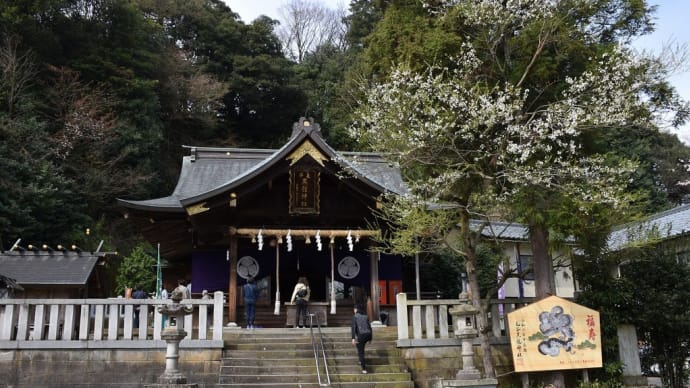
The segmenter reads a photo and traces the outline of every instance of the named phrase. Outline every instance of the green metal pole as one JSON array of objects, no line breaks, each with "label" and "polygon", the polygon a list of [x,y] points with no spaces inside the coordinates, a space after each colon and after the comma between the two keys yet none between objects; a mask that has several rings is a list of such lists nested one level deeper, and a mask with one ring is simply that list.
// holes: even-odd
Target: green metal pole
[{"label": "green metal pole", "polygon": [[161,296],[162,280],[161,266],[160,249],[160,243],[158,243],[157,246],[157,270],[156,291],[156,297],[158,300]]}]

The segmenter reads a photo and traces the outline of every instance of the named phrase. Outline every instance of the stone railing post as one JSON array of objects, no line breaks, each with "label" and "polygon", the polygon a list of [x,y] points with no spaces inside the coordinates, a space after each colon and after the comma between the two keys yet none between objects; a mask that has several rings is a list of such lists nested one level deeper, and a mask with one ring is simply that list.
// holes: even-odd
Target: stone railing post
[{"label": "stone railing post", "polygon": [[408,317],[407,297],[405,293],[398,293],[396,296],[397,321],[398,339],[409,339]]},{"label": "stone railing post", "polygon": [[223,319],[223,301],[224,297],[222,291],[217,291],[214,293],[213,316],[213,332],[212,339],[222,341]]}]

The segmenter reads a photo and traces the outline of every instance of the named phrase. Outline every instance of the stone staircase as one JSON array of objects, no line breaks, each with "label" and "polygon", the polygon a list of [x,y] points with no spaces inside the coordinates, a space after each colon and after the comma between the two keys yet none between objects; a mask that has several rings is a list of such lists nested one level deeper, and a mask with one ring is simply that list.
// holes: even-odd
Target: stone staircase
[{"label": "stone staircase", "polygon": [[[218,387],[320,387],[308,329],[281,329],[259,329],[251,330],[243,329],[224,334],[225,345],[219,378]],[[371,387],[414,388],[414,384],[399,350],[395,346],[397,335],[396,328],[374,328],[374,340],[366,346],[366,354],[368,374],[362,374],[355,349],[351,342],[350,329],[345,327],[333,328],[322,328],[324,345],[332,387]],[[324,369],[322,364],[320,369],[322,384],[326,382]]]}]

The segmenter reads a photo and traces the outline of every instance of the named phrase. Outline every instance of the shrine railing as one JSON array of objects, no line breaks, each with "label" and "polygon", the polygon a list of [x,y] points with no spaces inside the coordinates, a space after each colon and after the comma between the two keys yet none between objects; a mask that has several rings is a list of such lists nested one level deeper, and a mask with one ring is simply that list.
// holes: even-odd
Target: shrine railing
[{"label": "shrine railing", "polygon": [[[397,302],[396,311],[398,335],[397,346],[402,347],[461,346],[461,341],[455,337],[452,319],[449,311],[452,306],[464,303],[457,299],[442,299],[408,300],[405,293],[396,294]],[[506,329],[507,325],[506,315],[507,313],[532,302],[535,298],[510,298],[506,299],[493,299],[489,301],[487,320],[491,328],[490,335],[500,342],[507,339]]]},{"label": "shrine railing", "polygon": [[[157,311],[156,307],[173,301],[154,299],[130,299],[115,298],[111,299],[0,299],[0,349],[85,348],[101,349],[112,348],[156,348],[165,347],[165,342],[161,338],[161,331],[170,323],[168,318]],[[188,334],[180,343],[181,348],[222,348],[223,314],[223,292],[215,292],[212,299],[184,299],[181,304],[193,307],[193,313],[185,316],[179,323]],[[135,316],[138,312],[139,316],[138,327],[135,327]]]}]

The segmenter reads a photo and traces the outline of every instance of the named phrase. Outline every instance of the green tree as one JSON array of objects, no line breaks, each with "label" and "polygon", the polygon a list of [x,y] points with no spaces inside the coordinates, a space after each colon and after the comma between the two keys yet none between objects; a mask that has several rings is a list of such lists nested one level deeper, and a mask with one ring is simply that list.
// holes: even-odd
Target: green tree
[{"label": "green tree", "polygon": [[116,287],[115,292],[119,295],[124,295],[125,288],[133,288],[139,286],[143,287],[143,291],[154,292],[156,285],[156,258],[146,252],[151,248],[146,244],[140,244],[134,248],[128,256],[124,257],[118,269],[116,279]]},{"label": "green tree", "polygon": [[[133,238],[131,228],[124,228],[114,199],[118,197],[148,198],[169,194],[179,171],[180,144],[251,145],[280,145],[290,132],[289,124],[302,112],[305,100],[300,87],[293,82],[292,64],[282,56],[280,42],[273,33],[274,22],[266,18],[247,26],[220,0],[206,0],[158,2],[146,0],[102,0],[90,2],[65,0],[0,2],[0,39],[13,42],[5,57],[15,62],[3,62],[3,84],[0,90],[0,111],[6,136],[16,136],[17,142],[4,144],[2,158],[10,171],[6,176],[11,179],[45,170],[43,194],[32,196],[47,205],[60,207],[52,211],[37,212],[34,218],[27,218],[26,213],[31,211],[18,189],[3,192],[6,202],[2,235],[9,239],[19,233],[23,239],[35,239],[56,244],[76,241],[45,241],[59,236],[41,235],[40,230],[52,230],[63,224],[52,219],[52,212],[70,213],[63,219],[71,225],[60,234],[67,236],[83,235],[84,228],[98,223],[103,225],[104,239],[129,244],[126,240]],[[12,155],[25,148],[34,158]],[[21,136],[32,139],[31,144],[21,145]],[[33,227],[23,226],[23,219]]]},{"label": "green tree", "polygon": [[302,87],[307,99],[306,116],[315,118],[319,122],[324,136],[330,145],[337,149],[344,150],[350,150],[356,147],[352,138],[348,136],[346,124],[344,119],[352,108],[341,95],[343,88],[344,76],[352,61],[347,51],[331,45],[322,45],[312,53],[306,55],[301,62],[295,67],[297,81]]},{"label": "green tree", "polygon": [[85,207],[74,199],[73,182],[64,176],[60,168],[50,161],[50,147],[43,141],[26,141],[26,139],[40,139],[47,136],[43,124],[30,116],[24,117],[21,113],[10,121],[4,115],[0,115],[0,169],[2,177],[0,181],[0,234],[5,241],[20,239],[25,242],[39,245],[43,243],[53,244],[64,243],[66,238],[88,221],[83,212]]},{"label": "green tree", "polygon": [[351,0],[349,4],[349,14],[343,19],[347,27],[347,31],[345,37],[349,48],[358,52],[366,46],[365,40],[374,29],[377,23],[382,19],[386,3],[386,0]]},{"label": "green tree", "polygon": [[460,51],[463,38],[447,26],[445,21],[439,18],[432,17],[419,1],[409,0],[397,0],[391,2],[386,8],[382,19],[376,24],[376,28],[366,37],[366,45],[361,54],[357,70],[367,78],[376,77],[380,79],[386,76],[394,65],[404,64],[413,70],[422,70],[430,64],[442,66],[448,65],[453,54]]},{"label": "green tree", "polygon": [[53,151],[49,139],[50,133],[45,122],[36,114],[33,93],[37,79],[35,58],[32,52],[22,49],[15,37],[8,37],[0,48],[0,115],[0,170],[2,174],[0,181],[0,235],[6,240],[21,238],[28,243],[39,245],[43,243],[53,244],[59,243],[87,221],[83,213],[85,207],[75,198],[74,183],[64,172],[61,166],[52,159]]},{"label": "green tree", "polygon": [[[600,311],[605,363],[612,364],[618,361],[616,329],[619,323],[628,323],[636,326],[640,343],[643,372],[648,375],[654,375],[657,367],[665,386],[684,387],[688,379],[688,369],[686,361],[690,355],[690,320],[688,308],[690,269],[682,254],[687,251],[687,244],[680,240],[673,242],[652,241],[637,247],[630,247],[617,252],[612,252],[597,259],[578,260],[577,268],[584,291],[578,296],[578,301]],[[611,278],[612,268],[620,267],[621,277]]]},{"label": "green tree", "polygon": [[681,260],[673,249],[656,246],[633,253],[634,261],[622,267],[622,276],[626,279],[631,302],[628,306],[627,316],[636,327],[643,345],[641,359],[647,373],[653,373],[651,368],[657,364],[665,386],[678,388],[686,386],[689,371],[687,361],[690,356],[690,310],[687,302],[690,297],[690,268],[685,260]]}]

